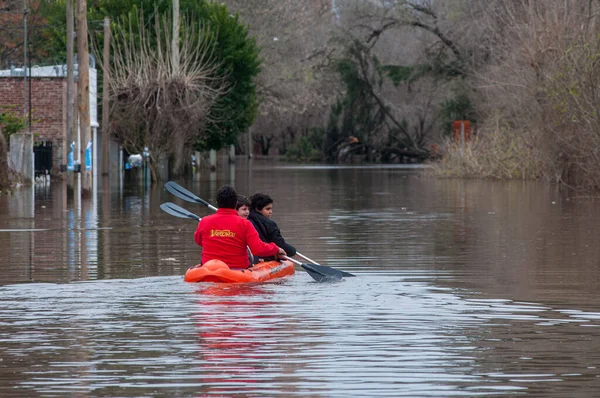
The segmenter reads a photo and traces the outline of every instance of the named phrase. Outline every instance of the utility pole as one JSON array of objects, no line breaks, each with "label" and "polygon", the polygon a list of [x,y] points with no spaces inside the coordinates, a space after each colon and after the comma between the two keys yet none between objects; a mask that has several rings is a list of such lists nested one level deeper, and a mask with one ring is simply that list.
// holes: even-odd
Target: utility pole
[{"label": "utility pole", "polygon": [[26,0],[24,0],[24,10],[23,14],[24,28],[24,62],[23,66],[24,78],[24,102],[23,119],[25,131],[28,131],[27,126],[27,119],[28,121],[27,114],[28,106],[27,83],[27,51],[28,47],[27,40],[28,33],[27,32],[27,15],[28,13]]},{"label": "utility pole", "polygon": [[172,57],[172,69],[173,75],[178,75],[180,66],[179,62],[180,58],[179,53],[179,33],[180,29],[179,6],[179,0],[173,0],[173,24],[172,45],[172,49],[171,53]]},{"label": "utility pole", "polygon": [[[66,0],[67,38],[67,125],[65,146],[67,154],[73,141],[74,96],[74,25],[73,4],[73,0]],[[75,159],[75,154],[73,154],[73,158]]]},{"label": "utility pole", "polygon": [[[27,17],[28,13],[27,4],[27,0],[24,0],[23,16],[24,36],[24,60],[23,69],[24,75],[23,86],[24,104],[23,115],[24,133],[22,137],[24,141],[23,164],[20,166],[26,180],[30,180],[33,185],[35,182],[35,172],[33,146],[33,136],[31,133],[31,119],[28,114],[31,110],[30,98],[28,99],[28,45]],[[31,87],[29,87],[29,91],[31,91]],[[31,81],[31,76],[29,78]]]},{"label": "utility pole", "polygon": [[79,125],[81,137],[80,153],[81,169],[82,192],[91,191],[92,185],[92,177],[91,170],[87,170],[86,154],[86,150],[91,137],[89,103],[90,99],[89,90],[89,53],[88,40],[87,17],[87,7],[86,0],[77,0],[77,37],[78,59],[78,103]]},{"label": "utility pole", "polygon": [[102,175],[109,175],[109,134],[110,130],[109,125],[109,109],[110,103],[109,99],[110,91],[110,39],[111,41],[110,21],[109,17],[105,17],[104,22],[104,41],[103,64],[103,83],[102,106]]}]

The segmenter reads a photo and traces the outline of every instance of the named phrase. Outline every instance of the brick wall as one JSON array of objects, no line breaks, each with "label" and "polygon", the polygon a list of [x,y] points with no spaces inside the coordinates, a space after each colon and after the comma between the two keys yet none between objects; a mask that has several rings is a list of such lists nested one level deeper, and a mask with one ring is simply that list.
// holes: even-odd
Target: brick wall
[{"label": "brick wall", "polygon": [[[66,150],[65,146],[66,132],[66,77],[33,77],[31,81],[31,104],[32,130],[35,141],[52,141],[53,173],[58,172],[60,165],[66,164]],[[23,116],[23,77],[0,77],[0,109],[5,111],[14,112],[19,116]]]}]

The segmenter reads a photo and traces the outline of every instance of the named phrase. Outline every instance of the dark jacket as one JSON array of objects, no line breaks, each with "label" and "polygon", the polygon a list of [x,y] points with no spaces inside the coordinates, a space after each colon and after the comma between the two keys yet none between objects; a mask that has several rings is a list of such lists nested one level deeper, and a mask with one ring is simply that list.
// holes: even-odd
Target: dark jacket
[{"label": "dark jacket", "polygon": [[251,210],[248,218],[255,227],[261,240],[267,243],[273,243],[285,250],[285,251],[288,256],[292,256],[296,254],[296,250],[292,245],[288,244],[282,236],[279,228],[276,223],[255,210]]}]

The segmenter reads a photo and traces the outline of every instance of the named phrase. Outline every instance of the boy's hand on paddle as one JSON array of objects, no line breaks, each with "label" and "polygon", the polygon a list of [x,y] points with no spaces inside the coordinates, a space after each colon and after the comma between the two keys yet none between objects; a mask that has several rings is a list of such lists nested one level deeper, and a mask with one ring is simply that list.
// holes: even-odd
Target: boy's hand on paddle
[{"label": "boy's hand on paddle", "polygon": [[277,254],[278,258],[280,258],[287,255],[284,249],[280,248],[279,249],[279,250]]}]

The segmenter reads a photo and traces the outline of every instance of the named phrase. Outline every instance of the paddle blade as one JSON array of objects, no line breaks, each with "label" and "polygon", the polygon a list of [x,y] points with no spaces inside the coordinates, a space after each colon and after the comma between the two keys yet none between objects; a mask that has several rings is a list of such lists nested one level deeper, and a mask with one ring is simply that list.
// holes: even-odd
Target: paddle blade
[{"label": "paddle blade", "polygon": [[336,271],[339,272],[340,272],[343,277],[355,277],[355,275],[351,273],[339,270]]},{"label": "paddle blade", "polygon": [[329,267],[313,264],[307,264],[303,263],[301,266],[314,280],[321,283],[324,282],[335,282],[340,281],[345,276],[353,276],[355,275],[346,272],[337,270]]},{"label": "paddle blade", "polygon": [[165,189],[172,194],[180,198],[189,202],[201,204],[208,207],[216,212],[217,209],[213,206],[185,188],[173,181],[170,181],[165,184]]},{"label": "paddle blade", "polygon": [[160,209],[171,215],[181,218],[189,218],[198,221],[201,219],[200,217],[175,204],[170,202],[167,202],[160,205]]}]

